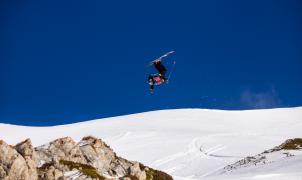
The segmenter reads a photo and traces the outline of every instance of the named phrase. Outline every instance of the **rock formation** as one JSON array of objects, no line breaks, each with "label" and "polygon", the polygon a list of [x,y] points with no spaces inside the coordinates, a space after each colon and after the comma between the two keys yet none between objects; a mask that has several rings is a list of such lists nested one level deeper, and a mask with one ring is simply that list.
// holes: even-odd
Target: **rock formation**
[{"label": "rock formation", "polygon": [[165,173],[145,166],[141,163],[127,160],[117,156],[111,148],[104,142],[100,139],[90,136],[84,138],[78,143],[69,137],[60,138],[42,146],[34,148],[29,138],[28,139],[14,146],[10,146],[0,139],[0,179],[7,180],[65,180],[69,179],[76,180],[92,180],[115,179],[119,179],[150,180],[154,179],[159,180],[172,180],[171,176]]}]

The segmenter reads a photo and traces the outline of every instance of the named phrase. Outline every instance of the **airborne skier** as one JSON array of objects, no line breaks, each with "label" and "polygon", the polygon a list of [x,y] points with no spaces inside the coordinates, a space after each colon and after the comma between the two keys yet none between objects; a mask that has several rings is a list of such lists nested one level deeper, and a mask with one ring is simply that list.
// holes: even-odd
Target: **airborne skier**
[{"label": "airborne skier", "polygon": [[[148,82],[150,86],[150,92],[153,93],[154,89],[154,85],[159,85],[165,83],[167,83],[171,74],[170,73],[168,78],[166,78],[166,75],[167,69],[162,63],[162,58],[163,58],[174,52],[175,51],[171,51],[169,52],[157,59],[153,61],[152,62],[153,65],[158,72],[159,73],[154,74],[150,74],[148,78]],[[175,63],[175,61],[173,66],[174,68]]]},{"label": "airborne skier", "polygon": [[154,87],[154,85],[159,85],[163,83],[167,82],[167,80],[165,76],[165,75],[167,71],[167,70],[163,64],[162,64],[160,60],[158,61],[154,61],[153,64],[156,69],[157,69],[158,73],[156,74],[150,74],[148,78],[148,82],[150,86],[150,92],[153,93]]}]

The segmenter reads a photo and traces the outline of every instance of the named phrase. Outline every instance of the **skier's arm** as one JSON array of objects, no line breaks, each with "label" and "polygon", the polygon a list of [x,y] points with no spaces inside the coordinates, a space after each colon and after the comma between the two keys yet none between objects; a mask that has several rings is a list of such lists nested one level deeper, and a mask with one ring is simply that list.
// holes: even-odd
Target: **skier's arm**
[{"label": "skier's arm", "polygon": [[154,85],[152,85],[154,84],[150,85],[150,92],[153,93],[154,89]]}]

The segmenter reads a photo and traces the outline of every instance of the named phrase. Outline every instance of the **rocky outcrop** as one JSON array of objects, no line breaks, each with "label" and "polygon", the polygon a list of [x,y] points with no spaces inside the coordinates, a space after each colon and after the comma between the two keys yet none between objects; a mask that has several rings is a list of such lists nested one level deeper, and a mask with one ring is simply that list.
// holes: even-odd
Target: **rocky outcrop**
[{"label": "rocky outcrop", "polygon": [[5,143],[4,141],[0,140],[0,179],[9,180],[22,180],[34,180],[38,179],[37,174],[36,164],[33,159],[34,157],[34,150],[29,139],[23,142],[18,144],[14,147],[11,146]]},{"label": "rocky outcrop", "polygon": [[21,154],[25,161],[28,168],[28,171],[29,179],[33,180],[37,179],[37,177],[36,154],[31,142],[30,139],[28,139],[16,145],[14,148],[19,154]]},{"label": "rocky outcrop", "polygon": [[277,162],[281,160],[287,159],[292,157],[296,154],[300,154],[302,149],[302,138],[296,138],[294,139],[289,139],[280,145],[268,150],[254,156],[249,156],[242,159],[232,164],[227,166],[223,168],[223,173],[228,172],[235,171],[242,168],[246,168],[259,166],[271,164]]},{"label": "rocky outcrop", "polygon": [[127,160],[117,156],[111,148],[104,142],[100,139],[90,136],[84,138],[78,143],[69,137],[60,138],[42,146],[34,148],[30,140],[28,139],[14,146],[11,146],[0,140],[0,179],[9,180],[34,180],[38,179],[45,180],[57,180],[74,179],[85,180],[108,179],[125,179],[146,180],[159,179],[169,180],[173,178],[165,173],[145,166],[141,163]]}]

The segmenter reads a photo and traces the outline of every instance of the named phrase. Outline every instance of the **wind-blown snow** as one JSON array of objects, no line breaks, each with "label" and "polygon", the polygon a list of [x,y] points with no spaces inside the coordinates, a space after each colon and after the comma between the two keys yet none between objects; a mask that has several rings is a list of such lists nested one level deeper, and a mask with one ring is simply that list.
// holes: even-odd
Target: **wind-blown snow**
[{"label": "wind-blown snow", "polygon": [[263,166],[263,168],[244,172],[219,175],[218,173],[224,167],[246,157],[255,155],[279,145],[287,139],[292,138],[302,138],[302,107],[298,108],[289,108],[264,110],[232,111],[192,109],[163,110],[89,121],[66,125],[47,127],[29,127],[4,124],[0,124],[0,138],[11,144],[18,143],[26,138],[30,138],[35,146],[38,146],[60,137],[69,136],[78,141],[84,136],[92,135],[103,139],[107,144],[111,146],[118,155],[127,159],[141,162],[146,165],[170,173],[176,179],[279,179],[287,179],[302,180],[302,159],[301,154],[290,160],[286,161],[279,161],[271,166]]}]

